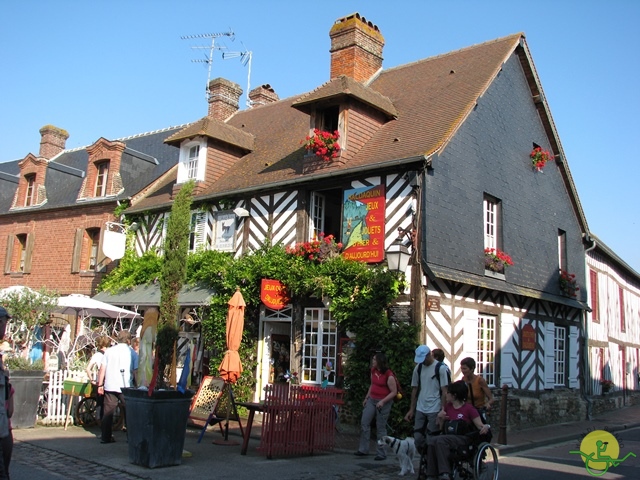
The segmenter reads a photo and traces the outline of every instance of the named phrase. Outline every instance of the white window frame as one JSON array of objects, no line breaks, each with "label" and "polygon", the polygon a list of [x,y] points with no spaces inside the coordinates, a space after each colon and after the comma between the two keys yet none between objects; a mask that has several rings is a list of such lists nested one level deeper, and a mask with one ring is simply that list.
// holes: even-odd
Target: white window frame
[{"label": "white window frame", "polygon": [[555,326],[554,331],[554,344],[553,348],[554,352],[554,384],[557,386],[564,386],[566,381],[566,368],[567,344],[566,327]]},{"label": "white window frame", "polygon": [[[198,181],[205,181],[206,155],[206,140],[201,137],[196,137],[195,139],[187,140],[180,146],[180,161],[178,166],[177,183],[180,184],[192,179]],[[190,156],[194,147],[198,149],[197,157]]]},{"label": "white window frame", "polygon": [[477,326],[477,343],[476,362],[476,374],[482,375],[490,386],[495,386],[496,372],[496,332],[497,317],[489,315],[479,314]]},{"label": "white window frame", "polygon": [[25,207],[31,206],[35,204],[35,197],[36,187],[35,183],[36,179],[36,174],[29,174],[25,176],[27,187],[25,197]]},{"label": "white window frame", "polygon": [[484,237],[484,248],[492,248],[496,249],[500,248],[498,240],[499,230],[500,202],[497,200],[489,197],[485,195],[483,202],[483,215]]},{"label": "white window frame", "polygon": [[319,239],[320,233],[324,233],[326,209],[326,196],[318,192],[311,192],[310,210],[309,213],[310,218],[309,231],[309,240]]},{"label": "white window frame", "polygon": [[[304,313],[303,336],[302,363],[302,370],[300,378],[303,383],[319,385],[323,380],[323,370],[327,361],[331,361],[335,373],[338,349],[338,332],[337,323],[331,316],[329,309],[323,308],[305,308]],[[330,385],[335,385],[335,374],[334,381],[328,383]]]}]

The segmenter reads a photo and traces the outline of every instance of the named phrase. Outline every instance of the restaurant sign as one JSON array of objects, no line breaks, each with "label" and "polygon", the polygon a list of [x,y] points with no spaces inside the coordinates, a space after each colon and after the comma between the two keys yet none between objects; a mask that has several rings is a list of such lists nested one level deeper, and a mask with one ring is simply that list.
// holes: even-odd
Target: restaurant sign
[{"label": "restaurant sign", "polygon": [[268,279],[262,279],[261,284],[261,299],[265,306],[274,310],[280,310],[286,306],[290,301],[286,287],[278,280]]},{"label": "restaurant sign", "polygon": [[366,187],[345,190],[344,195],[342,235],[342,242],[344,246],[343,255],[345,259],[361,261],[371,263],[377,263],[384,260],[385,219],[386,201],[384,184]]}]

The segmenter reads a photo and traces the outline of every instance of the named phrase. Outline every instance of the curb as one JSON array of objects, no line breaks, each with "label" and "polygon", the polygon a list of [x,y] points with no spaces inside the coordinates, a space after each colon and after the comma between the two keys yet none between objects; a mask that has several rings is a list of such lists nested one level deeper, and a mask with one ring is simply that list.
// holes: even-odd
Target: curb
[{"label": "curb", "polygon": [[[550,446],[574,440],[578,440],[582,436],[584,436],[584,432],[577,432],[579,433],[567,434],[560,436],[552,437],[547,440],[541,440],[512,445],[506,444],[508,445],[493,444],[500,456],[507,456],[511,454],[546,446]],[[633,428],[640,427],[640,422],[633,422],[635,423],[613,425],[602,428],[595,428],[595,430],[602,429],[613,433]]]}]

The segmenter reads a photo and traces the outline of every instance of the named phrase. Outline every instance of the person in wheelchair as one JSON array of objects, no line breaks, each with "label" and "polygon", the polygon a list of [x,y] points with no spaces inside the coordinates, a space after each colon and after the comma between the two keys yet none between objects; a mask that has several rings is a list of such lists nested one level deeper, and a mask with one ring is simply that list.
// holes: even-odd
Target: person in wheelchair
[{"label": "person in wheelchair", "polygon": [[441,435],[429,436],[427,443],[427,480],[445,480],[451,478],[452,451],[456,451],[460,447],[468,446],[472,441],[471,432],[476,432],[480,435],[487,435],[490,430],[490,425],[483,424],[478,412],[472,405],[466,402],[468,397],[468,388],[465,381],[461,380],[449,385],[446,397],[446,404],[438,415],[438,421],[441,428]]}]

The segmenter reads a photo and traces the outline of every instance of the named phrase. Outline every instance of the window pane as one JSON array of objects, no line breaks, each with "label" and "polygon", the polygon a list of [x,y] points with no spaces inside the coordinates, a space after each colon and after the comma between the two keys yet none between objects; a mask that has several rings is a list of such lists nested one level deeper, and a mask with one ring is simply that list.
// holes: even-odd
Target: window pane
[{"label": "window pane", "polygon": [[478,347],[476,363],[477,365],[476,373],[483,376],[489,385],[495,385],[495,333],[496,317],[484,315],[479,315],[478,322]]},{"label": "window pane", "polygon": [[[303,336],[304,341],[301,378],[303,382],[320,384],[323,379],[323,370],[329,360],[335,370],[337,355],[337,324],[331,317],[328,309],[320,308],[305,308]],[[335,381],[329,383],[333,385]]]},{"label": "window pane", "polygon": [[565,375],[566,365],[565,361],[566,357],[566,329],[563,327],[559,327],[555,326],[554,345],[554,375],[555,379],[554,383],[557,385],[565,385]]},{"label": "window pane", "polygon": [[197,177],[198,166],[198,162],[200,146],[197,145],[190,148],[188,157],[187,166],[187,179],[196,179]]}]

